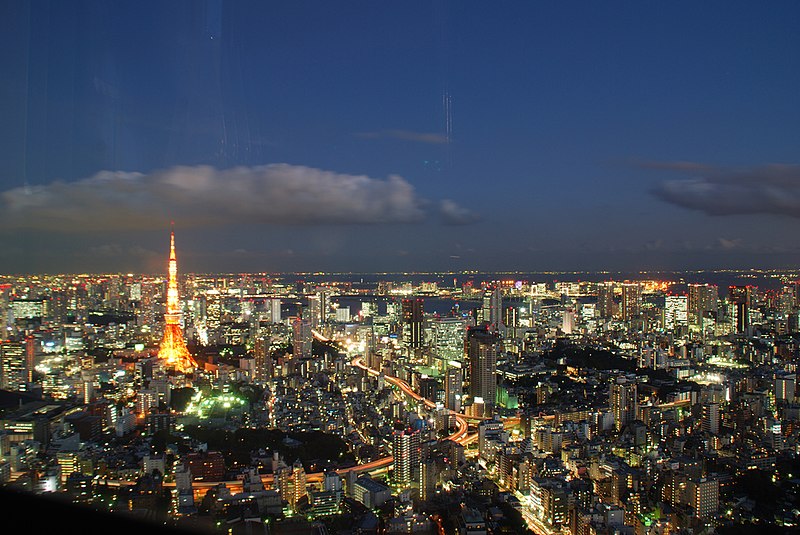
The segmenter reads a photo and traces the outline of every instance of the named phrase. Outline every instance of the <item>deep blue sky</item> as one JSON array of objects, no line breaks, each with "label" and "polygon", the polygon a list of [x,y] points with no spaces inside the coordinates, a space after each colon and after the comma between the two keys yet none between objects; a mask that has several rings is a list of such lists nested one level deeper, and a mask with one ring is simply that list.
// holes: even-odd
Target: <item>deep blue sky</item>
[{"label": "deep blue sky", "polygon": [[390,2],[104,1],[10,1],[0,7],[0,232],[0,272],[163,271],[170,220],[174,218],[182,271],[665,269],[737,267],[792,267],[800,264],[800,31],[799,2]]}]

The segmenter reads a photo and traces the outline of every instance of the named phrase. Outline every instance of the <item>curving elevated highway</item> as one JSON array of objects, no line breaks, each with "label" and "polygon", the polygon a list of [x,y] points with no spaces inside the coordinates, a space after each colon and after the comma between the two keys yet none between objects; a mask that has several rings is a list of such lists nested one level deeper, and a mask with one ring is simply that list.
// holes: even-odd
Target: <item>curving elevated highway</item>
[{"label": "curving elevated highway", "polygon": [[[476,418],[455,412],[456,428],[454,432],[446,438],[464,445],[474,442],[477,438],[477,434],[468,434],[468,420],[480,420],[484,418]],[[336,473],[342,476],[346,476],[348,472],[354,471],[358,474],[366,472],[374,472],[387,469],[393,462],[393,456],[388,456],[352,467],[337,469]],[[404,380],[391,376],[384,376],[386,381],[400,389],[405,394],[423,403],[430,408],[435,408],[436,404],[418,394]],[[194,490],[208,489],[222,483],[229,487],[232,493],[242,490],[242,480],[233,480],[231,481],[197,481],[192,483]],[[362,369],[373,375],[380,375],[380,372],[366,366],[360,356],[352,360],[353,365]],[[321,483],[324,478],[324,472],[315,472],[306,474],[306,481],[310,483]],[[132,486],[135,482],[123,480],[106,480],[105,484],[109,486]],[[262,482],[266,488],[272,488],[274,481],[273,474],[266,474],[261,476]],[[331,341],[314,331],[313,335],[322,341]],[[164,487],[175,487],[175,482],[165,482]]]},{"label": "curving elevated highway", "polygon": [[[469,424],[479,422],[488,419],[484,417],[477,417],[451,411],[456,421],[456,430],[446,438],[454,441],[464,446],[474,443],[478,437],[478,433],[468,433]],[[339,469],[335,472],[341,476],[346,476],[349,472],[354,471],[358,474],[366,472],[375,472],[386,470],[393,462],[393,456],[387,456],[379,459],[351,467]],[[384,375],[385,380],[400,390],[406,395],[424,404],[430,408],[435,408],[436,404],[413,390],[407,382],[397,377]],[[232,492],[240,492],[243,486],[240,479],[230,481],[197,481],[192,484],[196,491],[204,490],[223,483],[230,488]],[[364,370],[371,375],[378,376],[381,372],[365,365],[362,357],[356,357],[351,361],[352,365]],[[319,483],[323,481],[324,472],[316,472],[305,475],[308,483]],[[135,482],[123,480],[107,480],[103,482],[109,486],[134,486]],[[661,408],[669,408],[683,406],[690,404],[690,400],[680,400],[673,402],[657,405]],[[261,475],[262,482],[266,488],[272,488],[274,481],[273,474]],[[517,416],[504,419],[504,423],[514,426],[520,424],[520,418]],[[316,331],[312,331],[315,337],[321,341],[328,342],[333,341]],[[555,415],[546,415],[539,417],[547,420],[553,419]],[[164,483],[164,487],[175,487],[175,482]]]}]

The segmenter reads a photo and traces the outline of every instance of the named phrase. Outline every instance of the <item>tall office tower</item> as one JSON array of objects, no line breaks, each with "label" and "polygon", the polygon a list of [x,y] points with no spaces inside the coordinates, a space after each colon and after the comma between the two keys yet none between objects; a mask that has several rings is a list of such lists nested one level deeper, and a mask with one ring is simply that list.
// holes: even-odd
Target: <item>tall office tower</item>
[{"label": "tall office tower", "polygon": [[614,316],[614,291],[615,285],[613,281],[598,282],[597,291],[598,298],[596,310],[600,318],[609,319]]},{"label": "tall office tower", "polygon": [[298,316],[292,324],[293,330],[293,358],[297,359],[302,358],[312,358],[312,327],[310,322]]},{"label": "tall office tower", "polygon": [[419,298],[413,299],[402,299],[403,340],[405,344],[412,349],[422,348],[424,339],[423,334],[424,315],[423,308],[423,300]]},{"label": "tall office tower", "polygon": [[281,299],[269,299],[267,302],[268,312],[268,316],[270,319],[270,323],[276,324],[281,323],[282,318],[281,309]]},{"label": "tall office tower", "polygon": [[317,288],[317,294],[308,297],[309,315],[308,319],[313,329],[319,328],[327,323],[327,313],[329,306],[329,292],[325,289],[321,288]]},{"label": "tall office tower", "polygon": [[308,297],[308,304],[306,317],[312,329],[316,329],[320,326],[322,313],[321,314],[322,306],[320,296],[318,295],[312,295]]},{"label": "tall office tower", "polygon": [[26,386],[29,381],[28,360],[28,354],[27,350],[29,342],[25,341],[12,341],[0,341],[0,388],[7,390],[16,391],[25,390]]},{"label": "tall office tower", "polygon": [[174,232],[171,232],[170,241],[170,252],[168,268],[168,282],[164,334],[159,349],[158,358],[164,361],[168,367],[172,367],[183,373],[192,372],[198,365],[187,349],[180,324],[181,314],[178,291],[177,272],[177,264],[174,237]]},{"label": "tall office tower", "polygon": [[462,362],[464,355],[464,340],[468,323],[466,319],[459,317],[444,316],[435,318],[431,321],[432,344],[432,354],[443,363],[450,361]]},{"label": "tall office tower", "polygon": [[393,471],[394,469],[393,479],[396,486],[406,486],[419,479],[420,459],[420,432],[407,429],[394,431],[392,437]]},{"label": "tall office tower", "polygon": [[640,316],[641,312],[641,287],[639,283],[624,283],[622,287],[622,292],[621,313],[623,321],[629,321]]},{"label": "tall office tower", "polygon": [[463,370],[459,362],[453,361],[448,366],[445,373],[445,406],[450,409],[460,413],[461,405],[461,399],[463,395]]},{"label": "tall office tower", "polygon": [[718,289],[716,285],[704,284],[688,284],[688,320],[691,325],[702,325],[702,319],[711,313],[716,314],[718,306]]},{"label": "tall office tower", "polygon": [[485,327],[468,328],[466,344],[467,359],[469,364],[469,392],[473,402],[483,401],[485,407],[490,408],[494,405],[496,396],[496,366],[500,343],[499,337],[496,332],[489,330]]},{"label": "tall office tower", "polygon": [[216,331],[219,328],[222,321],[222,295],[218,289],[210,289],[205,292],[202,301],[205,303],[203,307],[204,311],[203,317],[207,328],[212,331]]},{"label": "tall office tower", "polygon": [[705,432],[715,435],[719,433],[719,404],[714,402],[702,404],[701,427],[704,432]]},{"label": "tall office tower", "polygon": [[688,326],[688,298],[684,295],[669,295],[665,297],[664,318],[664,328],[673,332],[676,328]]},{"label": "tall office tower", "polygon": [[486,290],[483,297],[482,312],[482,321],[489,324],[490,329],[497,331],[502,330],[504,326],[502,314],[503,314],[503,308],[502,289],[498,286]]},{"label": "tall office tower", "polygon": [[729,286],[729,300],[734,308],[736,320],[736,333],[746,333],[750,326],[750,311],[752,295],[750,286]]},{"label": "tall office tower", "polygon": [[633,381],[631,381],[624,377],[618,377],[613,382],[610,389],[610,398],[609,402],[614,420],[615,430],[620,431],[630,422],[636,419],[638,400],[637,384]]},{"label": "tall office tower", "polygon": [[269,351],[269,340],[264,337],[260,337],[255,340],[253,353],[255,364],[255,380],[257,383],[264,384],[273,378],[274,372],[273,360]]}]

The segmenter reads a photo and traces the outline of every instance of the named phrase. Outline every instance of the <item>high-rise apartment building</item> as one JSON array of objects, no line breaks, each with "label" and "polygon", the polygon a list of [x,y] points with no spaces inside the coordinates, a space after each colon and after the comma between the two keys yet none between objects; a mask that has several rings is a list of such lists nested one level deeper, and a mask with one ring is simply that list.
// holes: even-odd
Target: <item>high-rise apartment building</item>
[{"label": "high-rise apartment building", "polygon": [[774,384],[774,396],[777,401],[786,401],[790,402],[794,401],[796,390],[796,374],[792,373],[780,373],[775,375]]},{"label": "high-rise apartment building", "polygon": [[714,402],[704,403],[702,407],[701,424],[701,429],[705,432],[715,435],[719,433],[720,413],[719,408],[720,410],[719,404]]},{"label": "high-rise apartment building", "polygon": [[293,346],[293,359],[307,358],[311,358],[312,354],[312,344],[313,336],[311,323],[298,315],[292,324],[293,330],[293,336],[292,340]]},{"label": "high-rise apartment building", "polygon": [[620,308],[623,321],[629,321],[640,316],[641,312],[642,297],[641,292],[641,285],[637,282],[625,283],[622,286],[622,299]]},{"label": "high-rise apartment building", "polygon": [[613,382],[610,389],[610,397],[609,402],[614,421],[615,430],[620,431],[629,423],[636,419],[638,400],[637,386],[635,382],[624,377],[618,377]]},{"label": "high-rise apartment building", "polygon": [[463,369],[458,362],[454,362],[446,368],[444,381],[445,385],[445,404],[446,408],[459,412],[461,407],[461,399],[463,395]]},{"label": "high-rise apartment building", "polygon": [[301,499],[307,495],[307,479],[305,470],[300,460],[298,459],[293,463],[292,470],[292,481],[293,493],[290,502],[292,506],[296,508]]},{"label": "high-rise apartment building", "polygon": [[316,294],[309,297],[308,302],[309,313],[307,318],[311,325],[311,328],[317,329],[327,323],[327,313],[330,303],[330,299],[329,290],[322,288],[318,288]]},{"label": "high-rise apartment building", "polygon": [[262,384],[272,379],[274,375],[274,363],[269,351],[269,342],[267,338],[260,337],[255,340],[253,352],[255,372],[254,377],[255,381]]},{"label": "high-rise apartment building", "polygon": [[395,485],[403,487],[408,485],[415,481],[419,478],[420,458],[420,432],[407,429],[395,431],[392,436],[392,443],[393,467],[394,473],[393,478]]},{"label": "high-rise apartment building", "polygon": [[686,496],[688,504],[693,510],[695,516],[701,519],[710,519],[716,516],[719,506],[719,481],[715,478],[693,478],[686,481]]},{"label": "high-rise apartment building", "polygon": [[599,317],[603,319],[611,319],[614,315],[614,290],[615,286],[613,282],[608,281],[598,283],[597,288],[597,302],[596,311]]}]

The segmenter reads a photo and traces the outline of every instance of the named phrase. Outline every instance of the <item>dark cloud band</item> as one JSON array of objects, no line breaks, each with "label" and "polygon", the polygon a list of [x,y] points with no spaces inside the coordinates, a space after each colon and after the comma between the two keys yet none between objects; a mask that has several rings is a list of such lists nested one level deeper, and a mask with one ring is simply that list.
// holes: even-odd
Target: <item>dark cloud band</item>
[{"label": "dark cloud band", "polygon": [[[800,217],[800,166],[792,165],[774,164],[746,170],[727,170],[698,165],[694,167],[672,167],[671,169],[693,174],[691,178],[662,181],[652,191],[653,195],[664,201],[681,207],[700,211],[710,215],[722,216],[726,215],[771,214]],[[661,166],[662,170],[670,167]]]}]

